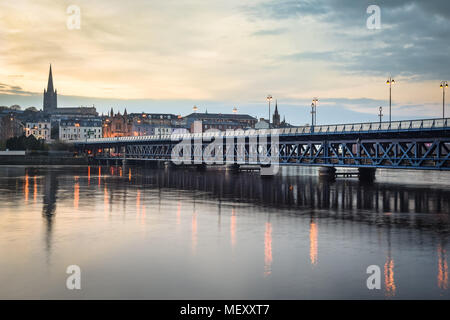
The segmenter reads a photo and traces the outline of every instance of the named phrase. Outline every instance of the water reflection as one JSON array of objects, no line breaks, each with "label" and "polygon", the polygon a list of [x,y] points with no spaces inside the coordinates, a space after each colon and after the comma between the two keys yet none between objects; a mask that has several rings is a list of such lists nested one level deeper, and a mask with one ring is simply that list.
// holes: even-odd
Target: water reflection
[{"label": "water reflection", "polygon": [[443,290],[447,290],[448,288],[448,270],[447,257],[446,250],[443,244],[439,243],[438,246],[437,250],[438,256],[438,274],[437,278],[438,282],[438,287]]},{"label": "water reflection", "polygon": [[264,245],[264,251],[265,255],[264,264],[264,274],[265,276],[269,276],[271,274],[272,270],[272,226],[270,222],[266,222],[265,228]]},{"label": "water reflection", "polygon": [[395,296],[396,288],[394,277],[394,261],[391,254],[391,250],[390,243],[388,247],[388,252],[385,265],[384,266],[384,274],[386,297],[391,297]]},{"label": "water reflection", "polygon": [[235,210],[233,207],[230,221],[230,229],[231,245],[233,249],[236,245],[236,217]]},{"label": "water reflection", "polygon": [[29,192],[29,179],[28,172],[26,172],[25,177],[24,194],[25,199],[24,199],[26,203],[28,202]]},{"label": "water reflection", "polygon": [[36,203],[37,203],[37,193],[38,195],[37,187],[38,189],[37,182],[37,176],[34,176],[33,182],[34,180],[33,196],[33,202]]},{"label": "water reflection", "polygon": [[312,217],[310,224],[310,232],[309,230],[310,236],[310,257],[311,265],[316,265],[317,263],[318,249],[317,242],[318,234],[317,225]]},{"label": "water reflection", "polygon": [[177,215],[176,217],[177,225],[180,225],[181,221],[181,204],[182,203],[178,202],[177,207]]},{"label": "water reflection", "polygon": [[[142,230],[152,227],[150,221],[157,218],[157,229],[168,224],[176,227],[176,236],[184,237],[185,251],[196,256],[202,262],[204,249],[215,245],[205,241],[207,233],[215,232],[214,237],[224,237],[226,247],[214,248],[223,255],[229,253],[236,257],[243,252],[249,252],[248,243],[255,241],[257,248],[251,248],[260,255],[255,260],[260,271],[262,263],[261,254],[264,249],[263,273],[259,272],[258,277],[278,277],[277,270],[272,268],[275,254],[277,269],[283,270],[283,254],[291,249],[293,266],[304,262],[313,267],[315,275],[332,261],[332,246],[344,250],[348,243],[376,243],[372,250],[380,253],[377,263],[383,268],[384,284],[382,295],[389,297],[399,297],[403,288],[401,278],[406,272],[401,267],[407,254],[398,249],[407,246],[414,246],[427,254],[431,278],[427,282],[448,295],[448,236],[450,232],[450,189],[444,187],[436,188],[432,186],[422,187],[390,182],[362,183],[356,180],[337,180],[333,182],[325,182],[313,176],[277,176],[270,179],[261,179],[259,175],[250,173],[232,174],[220,171],[162,170],[133,168],[133,177],[129,168],[123,175],[122,167],[101,168],[81,167],[69,170],[65,169],[27,168],[10,170],[0,182],[0,187],[12,207],[25,204],[23,208],[41,208],[37,201],[42,201],[42,220],[45,227],[44,241],[48,262],[50,258],[54,241],[53,236],[56,221],[64,220],[64,215],[72,205],[80,214],[84,209],[95,216],[92,205],[103,205],[105,218],[100,213],[101,222],[108,223],[118,211],[122,214],[125,226],[127,213],[131,212],[132,222]],[[220,234],[221,212],[226,213],[224,221],[229,233]],[[301,242],[296,238],[287,238],[292,233],[300,236],[298,230],[304,230]],[[301,245],[301,256],[295,256],[292,245]],[[98,169],[98,185],[90,183]],[[372,233],[380,235],[378,243],[372,239]],[[318,260],[318,246],[320,242],[322,254]],[[33,203],[26,204],[30,199],[31,183]],[[284,231],[279,225],[287,221]],[[352,240],[347,242],[342,239],[344,235]],[[240,259],[227,259],[238,264]],[[164,232],[174,231],[168,227]]]},{"label": "water reflection", "polygon": [[[59,184],[58,183],[57,174],[54,172],[49,172],[49,174],[45,175],[44,180],[43,208],[43,212],[42,213],[46,226],[45,240],[47,255],[47,262],[49,263],[50,256],[51,252],[52,238],[52,232],[56,207],[58,188]],[[36,176],[34,176],[35,180],[36,182]]]},{"label": "water reflection", "polygon": [[197,214],[194,210],[192,217],[192,250],[194,254],[196,252],[197,242]]},{"label": "water reflection", "polygon": [[79,193],[80,185],[78,180],[79,178],[80,177],[76,176],[73,178],[75,179],[74,192],[74,203],[73,205],[75,209],[78,209],[79,203]]}]

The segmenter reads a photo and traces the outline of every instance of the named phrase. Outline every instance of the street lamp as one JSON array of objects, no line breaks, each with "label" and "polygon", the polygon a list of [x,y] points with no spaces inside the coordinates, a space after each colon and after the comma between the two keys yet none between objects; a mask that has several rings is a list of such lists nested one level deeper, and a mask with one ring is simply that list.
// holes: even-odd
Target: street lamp
[{"label": "street lamp", "polygon": [[232,112],[235,114],[237,113],[237,109],[238,108],[234,107]]},{"label": "street lamp", "polygon": [[317,102],[319,101],[317,97],[314,97],[312,101],[312,105],[314,110],[313,115],[314,116],[313,119],[313,125],[316,125],[317,123],[317,116],[316,118],[317,112]]},{"label": "street lamp", "polygon": [[268,117],[269,129],[270,127],[270,118],[271,114],[270,109],[270,105],[272,98],[273,97],[269,94],[266,99],[268,100],[269,112],[269,119]]},{"label": "street lamp", "polygon": [[379,119],[380,123],[381,125],[383,114],[382,113],[382,109],[383,109],[381,105],[379,108],[379,114],[378,114],[380,121]]},{"label": "street lamp", "polygon": [[391,92],[392,84],[395,83],[395,80],[390,77],[389,78],[386,82],[389,86],[389,122],[391,122],[391,113],[392,97]]},{"label": "street lamp", "polygon": [[311,103],[311,118],[312,116],[311,121],[311,127],[315,126],[314,125],[314,112],[315,114],[314,107],[314,103]]},{"label": "street lamp", "polygon": [[440,88],[442,88],[443,94],[443,119],[445,119],[445,89],[448,88],[448,82],[446,81],[441,81]]},{"label": "street lamp", "polygon": [[197,113],[195,112],[199,109],[198,108],[195,104],[193,108],[194,113]]}]

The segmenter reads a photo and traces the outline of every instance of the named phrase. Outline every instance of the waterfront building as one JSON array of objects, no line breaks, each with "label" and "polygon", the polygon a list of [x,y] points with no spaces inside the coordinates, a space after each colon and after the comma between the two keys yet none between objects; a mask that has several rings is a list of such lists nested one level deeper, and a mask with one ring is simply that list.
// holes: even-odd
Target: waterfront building
[{"label": "waterfront building", "polygon": [[175,128],[167,126],[168,127],[159,126],[154,128],[154,134],[157,135],[167,135],[172,134],[175,129]]},{"label": "waterfront building", "polygon": [[102,134],[104,138],[119,137],[130,136],[134,135],[132,130],[133,128],[133,121],[130,117],[129,119],[126,108],[123,116],[119,111],[116,115],[111,107],[111,111],[109,116],[104,119],[102,124],[103,128]]},{"label": "waterfront building", "polygon": [[103,117],[103,137],[139,136],[146,136],[171,134],[174,130],[181,129],[185,132],[187,131],[184,124],[185,122],[181,116],[173,114],[153,113],[134,113],[128,114],[126,110],[122,116],[119,111],[116,115],[113,110],[112,108],[108,116]]},{"label": "waterfront building", "polygon": [[269,125],[268,120],[264,119],[265,118],[260,118],[260,119],[255,125],[255,129],[269,129]]},{"label": "waterfront building", "polygon": [[133,119],[133,121],[141,120],[142,123],[153,124],[151,125],[170,126],[175,126],[179,124],[181,118],[182,117],[174,114],[160,113],[132,113],[128,116]]},{"label": "waterfront building", "polygon": [[28,137],[32,135],[37,139],[42,139],[48,141],[52,140],[51,139],[51,122],[47,120],[39,120],[41,121],[33,122],[26,122],[24,129],[25,133],[25,136]]},{"label": "waterfront building", "polygon": [[100,138],[103,136],[102,131],[102,121],[98,119],[99,120],[89,119],[74,119],[70,120],[61,120],[59,124],[59,140],[62,141],[81,140],[95,138]]},{"label": "waterfront building", "polygon": [[23,135],[24,129],[22,122],[18,119],[16,114],[14,113],[2,113],[4,114],[0,114],[0,141],[5,141],[9,139],[9,138],[16,137]]},{"label": "waterfront building", "polygon": [[232,114],[210,113],[205,113],[193,113],[185,117],[186,121],[186,126],[193,132],[198,129],[198,121],[202,122],[201,123],[201,128],[203,132],[210,129],[216,129],[221,131],[254,128],[255,124],[257,123],[257,119],[249,115],[245,114]]}]

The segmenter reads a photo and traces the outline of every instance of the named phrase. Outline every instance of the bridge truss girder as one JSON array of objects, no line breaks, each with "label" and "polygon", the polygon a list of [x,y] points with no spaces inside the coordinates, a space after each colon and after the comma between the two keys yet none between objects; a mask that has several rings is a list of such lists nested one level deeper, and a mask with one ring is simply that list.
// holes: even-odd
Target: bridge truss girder
[{"label": "bridge truss girder", "polygon": [[[136,160],[172,161],[172,153],[179,155],[184,161],[193,163],[244,164],[251,164],[264,165],[278,161],[280,165],[322,166],[394,168],[444,170],[450,170],[450,137],[409,138],[403,137],[398,139],[376,138],[335,138],[331,135],[318,140],[300,140],[293,137],[282,137],[278,143],[272,145],[270,138],[262,143],[256,139],[234,139],[231,144],[229,140],[224,139],[211,148],[210,141],[184,141],[181,145],[174,141],[145,142],[116,145],[110,144],[91,146],[85,145],[84,150],[94,150],[94,154],[99,158],[122,158]],[[118,152],[122,149],[122,153],[112,156],[110,152],[97,153],[96,149]],[[206,151],[213,160],[203,157]]]}]

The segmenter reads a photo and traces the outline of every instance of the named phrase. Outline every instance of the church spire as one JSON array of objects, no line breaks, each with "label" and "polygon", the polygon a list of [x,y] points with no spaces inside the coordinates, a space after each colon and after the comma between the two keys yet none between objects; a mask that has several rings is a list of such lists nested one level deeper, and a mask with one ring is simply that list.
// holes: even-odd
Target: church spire
[{"label": "church spire", "polygon": [[52,68],[50,63],[49,75],[47,88],[47,92],[53,92],[54,90],[53,86],[52,69]]},{"label": "church spire", "polygon": [[276,101],[275,110],[273,115],[272,118],[272,122],[275,128],[278,128],[280,125],[280,116],[278,112],[277,99]]},{"label": "church spire", "polygon": [[48,81],[47,90],[44,89],[43,104],[44,113],[45,112],[50,113],[56,111],[57,109],[57,93],[54,89],[51,64],[50,64]]}]

